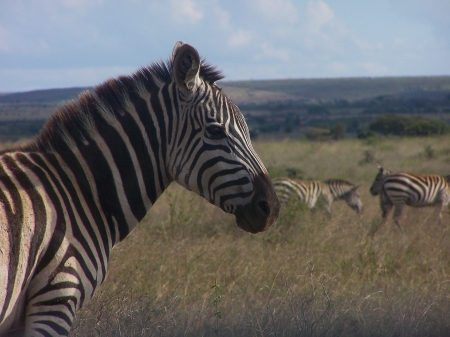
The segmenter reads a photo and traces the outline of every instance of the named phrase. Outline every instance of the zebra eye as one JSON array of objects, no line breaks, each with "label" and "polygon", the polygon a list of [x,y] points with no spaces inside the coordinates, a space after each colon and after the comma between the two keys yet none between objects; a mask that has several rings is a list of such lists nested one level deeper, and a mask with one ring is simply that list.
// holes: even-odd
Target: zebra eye
[{"label": "zebra eye", "polygon": [[206,135],[208,138],[215,139],[221,139],[225,137],[225,132],[222,126],[220,125],[211,125],[206,127]]}]

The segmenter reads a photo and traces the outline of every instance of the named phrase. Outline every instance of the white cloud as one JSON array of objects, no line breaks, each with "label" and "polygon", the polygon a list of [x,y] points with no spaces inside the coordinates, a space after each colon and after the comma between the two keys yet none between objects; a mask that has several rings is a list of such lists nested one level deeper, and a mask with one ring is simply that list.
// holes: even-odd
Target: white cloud
[{"label": "white cloud", "polygon": [[222,29],[228,29],[230,26],[229,22],[230,22],[230,13],[218,6],[219,5],[215,2],[208,2],[208,4],[212,5],[212,7],[209,11],[214,19],[215,25]]},{"label": "white cloud", "polygon": [[278,61],[286,62],[289,61],[290,57],[290,53],[288,49],[278,47],[274,47],[270,42],[265,42],[261,44],[262,54],[258,55],[257,58],[264,59],[274,59]]},{"label": "white cloud", "polygon": [[[142,65],[168,56],[176,40],[184,40],[194,45],[201,54],[235,79],[257,78],[351,76],[371,76],[429,74],[449,74],[450,24],[450,0],[405,0],[370,2],[354,0],[345,1],[317,0],[251,0],[247,1],[229,0],[47,0],[0,0],[0,83],[1,91],[19,90],[19,79],[23,87],[34,88],[96,84],[110,76],[110,70],[94,70],[95,65],[106,67],[116,65]],[[12,68],[29,69],[19,71]],[[11,73],[4,73],[9,68]]]},{"label": "white cloud", "polygon": [[198,9],[198,5],[192,0],[170,0],[171,10],[172,8],[172,14],[173,18],[177,24],[193,24],[197,23],[202,20],[204,15],[202,11]]},{"label": "white cloud", "polygon": [[284,23],[288,23],[292,24],[298,22],[298,14],[296,6],[289,0],[253,0],[253,7],[255,8],[268,19]]},{"label": "white cloud", "polygon": [[306,7],[306,15],[305,30],[302,36],[306,49],[312,51],[312,50],[316,51],[323,50],[341,53],[343,51],[342,47],[344,42],[348,42],[351,35],[343,22],[337,18],[333,11],[326,3],[321,0],[316,1],[309,1]]},{"label": "white cloud", "polygon": [[249,43],[252,37],[252,33],[248,31],[242,30],[240,30],[235,33],[231,35],[227,42],[229,47],[232,48],[237,48],[245,46]]},{"label": "white cloud", "polygon": [[327,4],[320,0],[318,1],[309,1],[307,7],[307,16],[309,28],[312,32],[320,32],[321,28],[325,26],[333,26],[335,23],[335,14]]}]

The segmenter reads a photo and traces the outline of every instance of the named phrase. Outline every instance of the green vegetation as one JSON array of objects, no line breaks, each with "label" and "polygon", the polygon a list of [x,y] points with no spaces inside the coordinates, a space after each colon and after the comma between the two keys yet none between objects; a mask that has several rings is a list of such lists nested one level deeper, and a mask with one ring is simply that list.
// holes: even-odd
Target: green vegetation
[{"label": "green vegetation", "polygon": [[18,103],[0,103],[0,141],[17,140],[24,137],[31,137],[40,131],[46,120],[56,109],[56,104],[44,103],[31,103],[22,102]]},{"label": "green vegetation", "polygon": [[[376,121],[378,117],[388,114],[393,114],[409,117],[421,116],[430,120],[437,120],[447,124],[450,120],[450,76],[434,77],[363,78],[319,79],[302,79],[294,80],[219,82],[224,90],[238,105],[246,117],[253,138],[258,136],[283,138],[287,135],[292,138],[307,137],[311,139],[340,139],[343,124],[346,137],[353,137],[358,134],[362,137],[367,137],[370,124]],[[93,88],[69,88],[44,90],[0,95],[0,121],[16,121],[45,120],[55,110],[55,105],[77,97],[81,92]],[[9,131],[7,126],[0,130],[0,140],[13,139],[30,136],[29,132],[22,133],[16,128]],[[436,134],[436,125],[433,121],[427,124],[423,120],[412,133],[423,135]],[[330,131],[326,135],[319,129],[324,127]],[[438,131],[442,129],[437,125]]]},{"label": "green vegetation", "polygon": [[450,126],[448,123],[438,120],[431,120],[420,117],[407,117],[392,115],[385,115],[377,118],[377,120],[369,125],[369,129],[380,133],[384,135],[411,136],[418,136],[445,135],[450,133]]},{"label": "green vegetation", "polygon": [[279,221],[265,232],[253,236],[235,227],[234,217],[209,204],[199,197],[175,184],[167,190],[134,232],[113,251],[107,279],[93,300],[79,314],[71,336],[367,336],[450,336],[450,251],[449,211],[444,212],[444,227],[439,226],[432,209],[405,209],[403,222],[406,235],[401,235],[391,220],[379,229],[373,240],[367,235],[373,226],[378,226],[381,215],[377,198],[371,196],[368,190],[377,172],[377,162],[389,169],[448,174],[450,159],[450,136],[424,138],[408,138],[390,137],[318,142],[291,140],[254,142],[254,147],[273,177],[289,175],[306,178],[343,178],[362,185],[360,192],[365,207],[360,218],[343,202],[333,202],[333,216],[330,220],[319,210],[311,213],[301,204],[293,202],[283,208]]}]

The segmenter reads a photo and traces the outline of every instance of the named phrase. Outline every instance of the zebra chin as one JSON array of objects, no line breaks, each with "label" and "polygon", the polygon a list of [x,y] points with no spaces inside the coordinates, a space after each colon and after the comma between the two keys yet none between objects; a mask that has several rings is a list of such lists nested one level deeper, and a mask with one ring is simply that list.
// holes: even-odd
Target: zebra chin
[{"label": "zebra chin", "polygon": [[270,178],[268,175],[262,173],[255,177],[253,184],[255,193],[249,204],[240,206],[237,207],[234,213],[236,220],[237,226],[242,229],[253,234],[267,230],[278,218],[280,210],[280,203]]}]

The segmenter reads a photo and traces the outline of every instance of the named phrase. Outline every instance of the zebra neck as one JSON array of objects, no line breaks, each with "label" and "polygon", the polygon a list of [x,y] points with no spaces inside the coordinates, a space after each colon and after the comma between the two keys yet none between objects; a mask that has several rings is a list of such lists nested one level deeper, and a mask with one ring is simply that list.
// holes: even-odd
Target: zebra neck
[{"label": "zebra neck", "polygon": [[344,198],[346,197],[348,192],[354,187],[352,186],[343,185],[333,184],[328,184],[330,192],[335,199],[340,198]]},{"label": "zebra neck", "polygon": [[63,139],[49,152],[43,152],[50,158],[54,157],[55,166],[60,166],[65,173],[66,180],[68,185],[77,186],[78,194],[76,198],[85,200],[92,214],[97,214],[96,224],[103,224],[110,234],[112,244],[123,240],[138,224],[170,183],[171,179],[166,172],[164,160],[159,156],[159,142],[145,141],[141,133],[127,126],[125,122],[113,119],[110,124],[80,141],[68,142]]},{"label": "zebra neck", "polygon": [[166,172],[163,160],[156,155],[160,152],[157,144],[149,144],[143,140],[142,134],[122,128],[120,133],[112,130],[121,129],[116,121],[111,124],[117,124],[115,128],[106,128],[97,134],[92,135],[90,139],[75,147],[71,147],[60,154],[68,164],[74,172],[74,176],[79,177],[85,176],[84,185],[86,189],[85,194],[92,194],[102,213],[112,235],[114,243],[123,240],[138,224],[170,183],[171,179]]},{"label": "zebra neck", "polygon": [[119,82],[113,81],[96,88],[94,95],[89,92],[82,93],[77,101],[67,103],[54,114],[46,124],[37,139],[23,150],[44,153],[50,157],[55,156],[56,165],[67,168],[67,183],[77,185],[85,198],[92,199],[101,214],[101,222],[106,222],[114,242],[122,240],[138,224],[172,180],[167,171],[167,145],[170,141],[171,127],[174,122],[174,112],[157,98],[160,90],[169,90],[167,86],[162,89],[155,84],[147,91],[133,90],[134,84],[118,89]]}]

